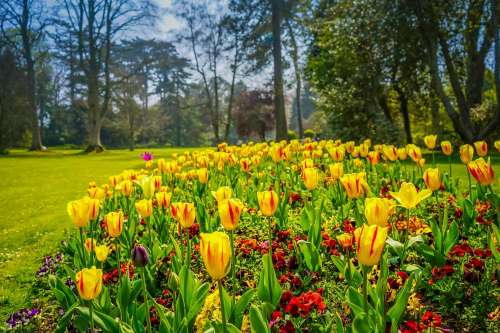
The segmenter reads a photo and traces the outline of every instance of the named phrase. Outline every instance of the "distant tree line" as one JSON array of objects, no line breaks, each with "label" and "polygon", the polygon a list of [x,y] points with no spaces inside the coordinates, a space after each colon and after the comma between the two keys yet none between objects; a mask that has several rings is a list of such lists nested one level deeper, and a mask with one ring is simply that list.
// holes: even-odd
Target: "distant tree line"
[{"label": "distant tree line", "polygon": [[303,135],[306,127],[318,136],[361,139],[365,138],[396,143],[412,142],[431,130],[447,138],[466,142],[497,137],[499,133],[500,55],[497,0],[424,1],[324,0],[237,0],[221,1],[173,0],[170,10],[182,26],[165,36],[151,37],[163,20],[165,12],[152,0],[12,0],[0,2],[0,151],[17,146],[40,150],[45,146],[72,145],[99,152],[106,146],[166,145],[187,146],[274,138],[280,140]]}]

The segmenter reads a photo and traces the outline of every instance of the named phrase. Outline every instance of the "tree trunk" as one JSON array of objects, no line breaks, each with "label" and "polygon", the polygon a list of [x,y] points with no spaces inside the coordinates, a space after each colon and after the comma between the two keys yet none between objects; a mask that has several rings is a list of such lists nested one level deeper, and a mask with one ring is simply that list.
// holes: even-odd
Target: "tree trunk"
[{"label": "tree trunk", "polygon": [[400,111],[402,115],[407,144],[409,144],[413,143],[413,140],[411,130],[411,126],[409,114],[408,103],[408,99],[405,93],[400,89],[395,89],[398,93],[400,105]]},{"label": "tree trunk", "polygon": [[296,90],[295,88],[296,95],[295,100],[296,98],[297,123],[298,121],[299,138],[302,139],[304,135],[303,122],[302,116],[301,101],[301,90],[302,84],[301,77],[301,73],[298,62],[298,46],[295,38],[295,34],[291,25],[289,21],[286,21],[291,41],[292,50],[291,55],[294,68],[296,84]]},{"label": "tree trunk", "polygon": [[[431,91],[430,98],[431,117],[432,129],[434,134],[441,134],[442,130],[440,119],[439,110],[439,101],[437,96]],[[435,86],[434,82],[431,86]]]},{"label": "tree trunk", "polygon": [[33,56],[32,53],[32,40],[30,36],[31,32],[29,28],[31,18],[30,5],[27,0],[23,0],[23,9],[20,27],[23,47],[23,54],[26,62],[28,79],[28,91],[29,105],[31,112],[32,144],[31,145],[30,150],[35,150],[39,151],[43,149],[37,111],[36,92],[36,81]]},{"label": "tree trunk", "polygon": [[287,140],[287,122],[284,102],[283,79],[282,60],[281,37],[281,0],[272,0],[272,25],[273,51],[274,79],[274,101],[276,125],[276,140]]}]

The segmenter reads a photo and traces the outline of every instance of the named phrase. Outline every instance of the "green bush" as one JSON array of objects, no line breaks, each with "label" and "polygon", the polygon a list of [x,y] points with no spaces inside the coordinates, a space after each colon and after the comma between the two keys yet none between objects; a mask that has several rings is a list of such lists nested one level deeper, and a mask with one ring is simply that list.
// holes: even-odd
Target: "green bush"
[{"label": "green bush", "polygon": [[296,132],[292,130],[288,130],[287,137],[288,135],[288,140],[293,140],[298,139],[298,136]]},{"label": "green bush", "polygon": [[310,138],[314,138],[316,136],[316,132],[314,130],[310,129],[306,129],[304,132],[304,137]]}]

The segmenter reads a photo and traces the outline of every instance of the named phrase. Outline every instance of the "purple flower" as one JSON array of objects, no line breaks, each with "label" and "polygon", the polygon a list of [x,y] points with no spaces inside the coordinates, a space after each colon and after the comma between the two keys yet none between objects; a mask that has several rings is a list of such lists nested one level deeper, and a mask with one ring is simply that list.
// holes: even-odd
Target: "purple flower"
[{"label": "purple flower", "polygon": [[133,262],[136,267],[142,267],[146,266],[149,262],[149,255],[147,250],[144,246],[140,245],[136,245],[132,251],[131,257]]},{"label": "purple flower", "polygon": [[153,156],[151,152],[144,152],[142,155],[143,160],[145,161],[149,161],[153,160]]},{"label": "purple flower", "polygon": [[18,326],[19,325],[25,325],[29,323],[33,317],[38,316],[36,315],[40,314],[40,310],[36,308],[31,309],[23,308],[13,313],[6,321],[7,325],[12,329]]}]

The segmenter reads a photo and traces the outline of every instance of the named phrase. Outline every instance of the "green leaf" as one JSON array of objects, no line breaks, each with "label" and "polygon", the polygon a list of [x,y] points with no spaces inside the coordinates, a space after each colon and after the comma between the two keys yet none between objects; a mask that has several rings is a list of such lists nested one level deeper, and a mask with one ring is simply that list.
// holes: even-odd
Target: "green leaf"
[{"label": "green leaf", "polygon": [[282,289],[276,276],[272,262],[272,260],[268,253],[263,256],[263,269],[260,274],[259,279],[257,290],[259,298],[264,302],[268,302],[276,307],[279,302],[282,293]]},{"label": "green leaf", "polygon": [[269,333],[271,332],[267,322],[262,315],[259,309],[254,305],[252,305],[250,309],[250,316],[251,332],[254,333]]},{"label": "green leaf", "polygon": [[390,237],[387,237],[386,243],[393,249],[398,256],[398,257],[402,258],[404,250],[404,245],[400,242],[395,240]]},{"label": "green leaf", "polygon": [[447,255],[450,250],[451,250],[458,240],[459,236],[459,230],[457,225],[455,221],[450,225],[445,238],[445,248],[444,255]]},{"label": "green leaf", "polygon": [[365,314],[364,307],[364,300],[362,295],[352,287],[349,287],[347,294],[347,300],[350,307],[353,312],[356,316],[362,316]]},{"label": "green leaf", "polygon": [[408,301],[408,299],[413,287],[413,282],[418,274],[418,280],[420,276],[420,272],[413,272],[410,276],[405,283],[403,287],[398,293],[395,301],[393,305],[387,313],[387,317],[391,318],[392,323],[396,323],[397,328],[399,323],[403,315]]},{"label": "green leaf", "polygon": [[362,333],[373,332],[373,331],[370,326],[369,321],[363,316],[356,316],[354,320],[352,325],[353,333]]}]

